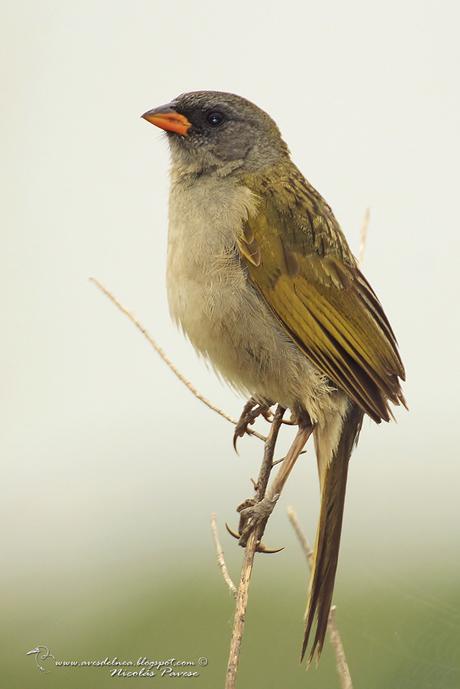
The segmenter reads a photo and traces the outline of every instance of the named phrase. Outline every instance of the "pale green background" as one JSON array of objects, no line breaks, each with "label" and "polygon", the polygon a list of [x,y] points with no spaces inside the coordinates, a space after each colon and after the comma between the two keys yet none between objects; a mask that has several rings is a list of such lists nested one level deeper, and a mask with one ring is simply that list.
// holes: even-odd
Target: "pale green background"
[{"label": "pale green background", "polygon": [[[231,426],[196,401],[148,347],[141,337],[86,279],[93,274],[102,280],[133,310],[202,392],[235,416],[242,402],[207,370],[169,321],[164,284],[169,153],[162,135],[138,115],[188,89],[231,90],[252,99],[276,118],[300,168],[331,203],[355,251],[365,207],[372,215],[364,270],[380,296],[397,333],[408,376],[406,390],[411,412],[397,412],[398,423],[379,427],[367,421],[351,469],[336,597],[339,620],[357,689],[456,689],[460,688],[458,388],[459,179],[458,6],[453,2],[209,2],[3,0],[0,19],[1,87],[2,387],[1,611],[0,686],[8,689],[117,687],[102,671],[80,669],[39,674],[25,652],[38,643],[48,644],[57,658],[209,656],[209,665],[198,679],[176,680],[176,684],[211,689],[222,687],[233,605],[217,571],[209,529],[210,512],[235,525],[234,506],[250,494],[249,477],[256,474],[261,445],[245,438],[237,458],[231,448]],[[305,565],[285,516],[286,504],[293,503],[312,538],[319,503],[312,452],[300,461],[268,529],[267,542],[289,546],[282,555],[257,559],[241,669],[241,689],[338,687],[329,649],[319,669],[306,674],[298,663],[306,585]],[[237,577],[242,552],[222,533],[231,573]],[[169,686],[167,679],[119,680],[125,686]]]}]

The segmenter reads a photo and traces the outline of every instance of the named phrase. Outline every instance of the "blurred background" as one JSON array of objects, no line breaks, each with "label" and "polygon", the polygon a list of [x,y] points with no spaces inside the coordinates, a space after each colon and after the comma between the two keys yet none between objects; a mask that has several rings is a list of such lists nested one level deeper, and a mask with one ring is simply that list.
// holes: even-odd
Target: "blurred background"
[{"label": "blurred background", "polygon": [[[275,117],[301,170],[330,202],[355,252],[366,206],[372,213],[364,268],[394,326],[407,369],[406,391],[411,413],[397,410],[397,423],[378,426],[367,420],[352,461],[335,598],[337,615],[355,686],[372,689],[459,689],[460,683],[458,388],[458,162],[459,158],[458,5],[452,2],[243,2],[202,2],[21,0],[1,4],[1,166],[2,433],[0,686],[10,689],[106,689],[116,681],[102,668],[56,668],[40,673],[26,652],[43,643],[57,659],[209,658],[193,686],[214,689],[222,687],[234,605],[217,569],[209,525],[210,514],[216,511],[228,566],[237,581],[242,552],[224,530],[224,521],[237,525],[235,507],[248,495],[261,458],[261,442],[246,437],[236,457],[231,446],[232,426],[201,404],[181,385],[133,327],[87,279],[95,275],[133,311],[200,391],[235,417],[243,402],[209,371],[169,321],[165,290],[168,175],[168,147],[161,133],[139,118],[141,113],[187,90],[206,89],[233,91],[254,101]],[[306,673],[299,663],[307,580],[305,562],[285,514],[290,503],[313,541],[318,507],[318,483],[311,449],[299,462],[266,532],[268,544],[288,546],[280,555],[257,557],[241,662],[240,688],[331,689],[338,686],[332,654],[327,647],[319,668]],[[289,428],[279,450],[288,445]]]}]

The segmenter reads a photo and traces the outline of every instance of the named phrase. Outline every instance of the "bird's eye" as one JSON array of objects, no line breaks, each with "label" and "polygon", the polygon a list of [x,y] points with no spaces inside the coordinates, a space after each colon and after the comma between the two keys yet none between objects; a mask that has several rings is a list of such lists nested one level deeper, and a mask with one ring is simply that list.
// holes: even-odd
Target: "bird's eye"
[{"label": "bird's eye", "polygon": [[213,111],[208,114],[206,118],[209,125],[213,127],[217,127],[221,125],[223,123],[224,119],[224,115],[221,113],[217,111]]}]

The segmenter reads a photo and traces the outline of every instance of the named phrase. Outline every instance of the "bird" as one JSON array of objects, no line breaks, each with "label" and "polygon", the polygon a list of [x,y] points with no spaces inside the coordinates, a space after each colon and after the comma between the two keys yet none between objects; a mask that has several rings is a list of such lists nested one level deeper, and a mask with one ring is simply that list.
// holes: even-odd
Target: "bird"
[{"label": "bird", "polygon": [[249,398],[235,435],[243,434],[254,409],[265,413],[274,403],[289,411],[298,425],[311,428],[318,467],[321,503],[309,586],[301,660],[311,644],[308,661],[320,656],[324,644],[338,560],[349,461],[366,415],[377,423],[393,419],[392,405],[407,405],[401,387],[405,372],[394,333],[376,294],[362,272],[329,205],[297,168],[275,121],[263,110],[242,96],[218,91],[194,91],[177,96],[171,102],[143,113],[142,118],[166,132],[171,159],[166,283],[170,314],[196,350],[233,389]]}]

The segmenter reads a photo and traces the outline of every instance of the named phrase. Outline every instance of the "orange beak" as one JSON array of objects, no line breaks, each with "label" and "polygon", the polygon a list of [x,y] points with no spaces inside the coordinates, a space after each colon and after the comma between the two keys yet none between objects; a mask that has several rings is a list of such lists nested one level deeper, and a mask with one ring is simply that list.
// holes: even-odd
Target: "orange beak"
[{"label": "orange beak", "polygon": [[158,127],[166,131],[175,133],[185,137],[192,123],[183,115],[175,111],[171,105],[165,105],[151,110],[144,113],[141,117]]}]

